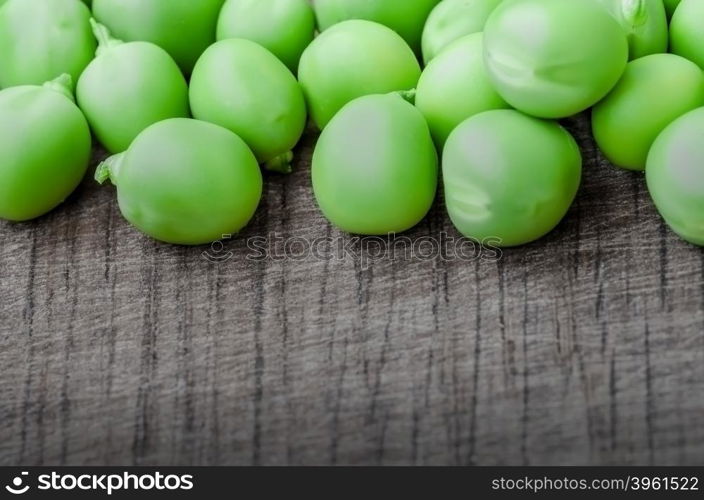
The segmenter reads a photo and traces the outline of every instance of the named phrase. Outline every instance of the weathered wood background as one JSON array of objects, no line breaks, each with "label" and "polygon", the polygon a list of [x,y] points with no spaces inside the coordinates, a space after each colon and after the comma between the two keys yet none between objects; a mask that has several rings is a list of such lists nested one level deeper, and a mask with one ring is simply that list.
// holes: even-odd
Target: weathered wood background
[{"label": "weathered wood background", "polygon": [[[361,257],[371,253],[356,245],[357,258],[247,259],[246,238],[255,236],[347,238],[330,227],[318,213],[309,188],[309,162],[315,138],[310,135],[298,149],[299,164],[294,175],[268,177],[262,209],[244,235],[212,248],[180,248],[156,243],[133,230],[120,216],[112,187],[98,187],[89,179],[65,205],[37,222],[0,225],[0,464],[701,464],[704,460],[704,252],[680,240],[662,224],[651,204],[641,174],[615,170],[598,155],[585,118],[566,123],[579,139],[585,158],[585,179],[577,203],[561,226],[541,242],[505,252],[500,260],[382,258],[362,264]],[[440,202],[424,223],[408,235],[413,238],[454,233]]]}]

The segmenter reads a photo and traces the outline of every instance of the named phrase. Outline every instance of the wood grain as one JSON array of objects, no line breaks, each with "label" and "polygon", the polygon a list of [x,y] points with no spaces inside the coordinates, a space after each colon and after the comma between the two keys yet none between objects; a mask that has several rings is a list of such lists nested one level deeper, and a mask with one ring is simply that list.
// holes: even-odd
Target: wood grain
[{"label": "wood grain", "polygon": [[[267,177],[264,201],[251,227],[219,248],[182,248],[156,243],[132,229],[120,216],[113,189],[86,181],[69,201],[49,215],[28,224],[0,224],[0,464],[179,464],[701,464],[704,460],[704,252],[681,241],[665,227],[651,205],[642,174],[615,170],[598,155],[585,117],[565,123],[578,139],[585,155],[585,179],[577,202],[562,225],[541,242],[504,252],[501,259],[373,259],[373,248],[354,247],[357,258],[248,259],[247,237],[327,239],[320,248],[332,255],[334,239],[347,239],[322,220],[309,189],[309,163],[315,137],[309,134],[297,151],[299,161],[294,175]],[[456,238],[440,201],[425,221],[407,236],[416,239],[445,233]]]}]

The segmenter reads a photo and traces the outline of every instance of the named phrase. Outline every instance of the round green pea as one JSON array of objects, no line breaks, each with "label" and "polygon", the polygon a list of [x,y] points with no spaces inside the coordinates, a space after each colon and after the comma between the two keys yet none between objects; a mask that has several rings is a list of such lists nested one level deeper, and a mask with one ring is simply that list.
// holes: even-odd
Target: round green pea
[{"label": "round green pea", "polygon": [[443,153],[443,174],[446,206],[452,221],[461,234],[477,241],[490,241],[497,246],[510,247],[529,243],[547,234],[564,218],[576,195],[581,179],[582,160],[577,144],[568,132],[554,122],[537,119],[513,110],[494,110],[479,114],[463,122],[449,137]]},{"label": "round green pea", "polygon": [[254,42],[243,39],[228,39],[216,43],[207,49],[195,66],[190,83],[190,103],[194,117],[220,125],[232,131],[245,140],[260,162],[275,170],[287,170],[292,156],[291,149],[296,145],[303,133],[307,118],[305,101],[300,87],[293,74],[270,52]]},{"label": "round green pea", "polygon": [[0,91],[0,218],[15,221],[31,220],[47,213],[64,201],[78,186],[87,169],[91,152],[91,139],[89,127],[84,117],[72,100],[70,76],[66,74],[42,86],[17,86]]},{"label": "round green pea", "polygon": [[102,24],[108,27],[115,37],[127,41],[148,41],[160,46],[168,52],[186,73],[190,73],[196,61],[206,48],[214,42],[218,15],[225,0],[93,0],[93,15]]},{"label": "round green pea", "polygon": [[627,34],[629,45],[629,52],[631,60],[651,54],[664,53],[668,48],[668,23],[665,9],[661,0],[597,0],[608,10],[621,25]]},{"label": "round green pea", "polygon": [[654,54],[630,62],[621,80],[610,94],[592,109],[592,126],[595,139],[605,156],[614,164],[620,167],[633,170],[645,170],[648,153],[654,141],[664,128],[677,118],[691,110],[704,105],[704,72],[695,64],[679,56],[671,54]]},{"label": "round green pea", "polygon": [[312,179],[315,196],[323,213],[330,222],[346,232],[367,235],[382,235],[404,232],[420,222],[430,209],[436,194],[438,173],[437,156],[428,128],[420,112],[399,95],[395,94],[365,96],[351,102],[338,113],[321,135],[315,149],[312,164]]},{"label": "round green pea", "polygon": [[425,117],[438,147],[442,148],[449,134],[462,122],[473,115],[493,109],[508,108],[508,105],[493,88],[484,66],[482,33],[474,33],[455,41],[434,59],[430,63],[424,70],[418,83],[415,104]]},{"label": "round green pea", "polygon": [[127,151],[108,159],[97,168],[96,179],[102,183],[109,179],[117,187],[119,207],[124,217],[141,231],[160,241],[176,244],[193,245],[205,244],[239,232],[252,218],[260,201],[262,192],[262,176],[255,158],[243,140],[229,130],[213,124],[185,118],[172,118],[150,126],[138,136]]},{"label": "round green pea", "polygon": [[312,8],[307,0],[227,0],[220,14],[217,29],[217,40],[231,38],[245,38],[258,43],[268,49],[282,61],[295,74],[302,53],[314,38],[315,26],[315,18]]},{"label": "round green pea", "polygon": [[17,85],[40,85],[65,73],[70,74],[74,84],[83,70],[92,59],[96,49],[96,42],[89,23],[90,12],[86,5],[75,0],[8,0],[0,10],[0,87],[9,87]]},{"label": "round green pea", "polygon": [[528,114],[544,118],[563,118],[585,110],[603,98],[620,79],[628,60],[628,45],[625,32],[614,18],[602,7],[592,1],[580,0],[504,0],[490,16],[484,31],[484,57],[490,77],[500,95],[512,106]]},{"label": "round green pea", "polygon": [[443,0],[433,9],[426,22],[422,36],[422,51],[424,62],[427,64],[452,42],[466,35],[483,31],[486,22],[489,16],[493,11],[503,0]]},{"label": "round green pea", "polygon": [[343,106],[358,97],[367,95],[414,89],[422,72],[413,52],[400,36],[390,29],[380,24],[362,20],[352,20],[339,23],[319,35],[303,53],[299,67],[298,77],[306,98],[311,116],[321,130]]},{"label": "round green pea", "polygon": [[699,108],[684,115],[669,125],[655,141],[648,157],[646,171],[647,185],[652,198],[658,210],[669,226],[685,240],[699,246],[704,246],[704,108]]},{"label": "round green pea", "polygon": [[423,28],[430,12],[438,4],[440,0],[314,0],[313,4],[319,29],[323,31],[336,24],[347,20],[358,19],[372,21],[385,25],[400,34],[413,50],[419,52]]},{"label": "round green pea", "polygon": [[682,56],[694,62],[704,69],[704,1],[698,0],[683,0],[677,8],[672,18],[670,26],[670,51],[675,54]]},{"label": "round green pea", "polygon": [[97,56],[83,72],[77,86],[77,101],[98,140],[112,153],[125,151],[137,135],[150,125],[168,118],[189,117],[188,86],[178,66],[165,50],[149,42],[134,42],[124,43],[111,37],[104,26],[94,23],[94,28],[100,43]]}]

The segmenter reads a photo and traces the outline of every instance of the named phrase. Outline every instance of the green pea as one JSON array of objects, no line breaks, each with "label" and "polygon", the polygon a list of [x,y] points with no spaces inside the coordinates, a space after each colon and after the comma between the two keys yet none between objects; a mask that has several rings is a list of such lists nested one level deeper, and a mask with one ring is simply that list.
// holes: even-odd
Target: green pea
[{"label": "green pea", "polygon": [[108,30],[93,21],[95,33],[100,42],[96,57],[84,71],[77,85],[77,100],[98,140],[113,154],[126,150],[137,135],[150,125],[168,118],[189,116],[188,87],[178,66],[165,50],[148,42],[133,42],[125,43],[110,37]]},{"label": "green pea", "polygon": [[494,89],[488,77],[482,56],[483,50],[482,33],[475,33],[461,38],[453,43],[430,63],[423,72],[418,83],[415,104],[425,117],[438,147],[442,148],[449,134],[461,123],[468,118],[483,111],[509,107]]},{"label": "green pea", "polygon": [[491,110],[477,115],[463,122],[449,137],[443,153],[443,174],[446,205],[452,221],[461,234],[477,241],[490,241],[497,246],[512,247],[532,242],[553,230],[566,214],[576,195],[580,183],[582,162],[580,152],[574,138],[556,123],[533,118],[513,110]]},{"label": "green pea", "polygon": [[376,23],[360,20],[352,20],[337,24],[317,37],[303,53],[299,68],[298,77],[304,92],[313,121],[321,130],[344,105],[360,96],[414,89],[422,72],[418,62],[412,51],[401,37],[388,28]]},{"label": "green pea", "polygon": [[90,12],[84,4],[75,0],[8,0],[0,11],[0,87],[10,87],[16,85],[40,85],[65,73],[71,74],[72,82],[76,82],[81,73],[93,57],[96,47],[96,43],[89,24]]},{"label": "green pea", "polygon": [[667,18],[671,18],[679,4],[681,0],[664,0],[664,4],[667,14]]},{"label": "green pea", "polygon": [[512,106],[526,113],[543,118],[563,118],[585,110],[603,98],[613,87],[622,75],[628,60],[628,43],[623,29],[607,11],[593,2],[556,0],[504,0],[487,20],[484,34],[485,60],[490,77],[500,95]]},{"label": "green pea", "polygon": [[[85,3],[89,8],[91,5],[91,0],[82,0],[84,4]],[[0,0],[0,7],[5,3],[8,1],[6,0]]]},{"label": "green pea", "polygon": [[672,18],[670,28],[670,48],[671,52],[684,57],[694,62],[704,69],[704,1],[698,0],[683,0],[675,12]]},{"label": "green pea", "polygon": [[412,49],[419,53],[423,28],[430,12],[440,2],[437,0],[314,0],[313,5],[320,31],[323,31],[336,24],[347,20],[358,19],[372,21],[385,25],[400,34]]},{"label": "green pea", "polygon": [[220,125],[232,131],[244,139],[261,163],[274,170],[290,171],[291,150],[299,140],[304,130],[307,116],[305,102],[301,89],[292,73],[270,52],[256,43],[243,39],[228,39],[216,43],[207,49],[194,68],[190,84],[190,102],[194,117]]},{"label": "green pea", "polygon": [[261,44],[284,62],[291,71],[295,73],[302,53],[314,38],[315,20],[312,8],[307,0],[227,0],[220,14],[217,30],[217,40],[231,38],[245,38]]},{"label": "green pea", "polygon": [[224,0],[93,0],[93,15],[102,24],[108,27],[117,38],[127,41],[148,41],[160,46],[170,54],[185,73],[190,73],[196,61],[206,48],[215,41],[217,19]]},{"label": "green pea", "polygon": [[685,240],[699,246],[704,246],[704,140],[704,108],[699,108],[684,115],[669,125],[655,141],[648,157],[646,171],[647,185],[652,198],[658,210],[669,226]]},{"label": "green pea", "polygon": [[422,35],[422,50],[423,58],[426,64],[439,54],[442,50],[456,40],[466,35],[483,31],[486,22],[489,16],[502,0],[442,0],[433,10],[429,16]]},{"label": "green pea", "polygon": [[209,243],[238,232],[251,220],[261,199],[262,189],[262,177],[256,159],[243,140],[229,130],[213,124],[185,118],[173,118],[152,125],[138,136],[127,151],[109,158],[99,166],[95,178],[102,183],[109,179],[117,187],[119,207],[124,217],[141,231],[160,241],[176,244],[195,245]]},{"label": "green pea", "polygon": [[65,200],[79,184],[87,169],[91,152],[91,139],[89,127],[79,109],[75,106],[71,92],[72,83],[70,75],[66,74],[42,86],[17,86],[0,91],[0,218],[15,221],[26,221],[46,214]]},{"label": "green pea", "polygon": [[631,60],[651,54],[668,52],[668,23],[665,9],[661,0],[597,0],[609,11],[625,30],[628,37],[630,58]]},{"label": "green pea", "polygon": [[633,170],[644,170],[648,153],[653,142],[663,129],[677,118],[691,110],[704,105],[704,74],[698,66],[682,57],[670,54],[653,54],[629,63],[623,77],[611,93],[592,109],[592,124],[594,136],[601,150],[610,161],[618,166]]},{"label": "green pea", "polygon": [[322,133],[315,149],[312,164],[312,179],[315,196],[323,213],[334,225],[347,232],[366,235],[383,235],[403,232],[418,224],[428,212],[435,198],[438,172],[437,157],[429,131],[421,113],[399,95],[395,94],[365,96],[351,102],[338,113]]}]

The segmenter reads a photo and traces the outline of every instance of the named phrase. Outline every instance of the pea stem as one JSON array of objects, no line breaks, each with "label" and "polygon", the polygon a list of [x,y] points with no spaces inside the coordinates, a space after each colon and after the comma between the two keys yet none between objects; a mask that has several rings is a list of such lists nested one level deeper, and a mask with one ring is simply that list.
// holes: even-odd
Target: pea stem
[{"label": "pea stem", "polygon": [[400,91],[394,92],[398,95],[405,100],[411,104],[415,104],[416,93],[416,89],[410,89],[412,90]]},{"label": "pea stem", "polygon": [[622,16],[626,19],[633,30],[645,24],[648,19],[648,8],[644,0],[624,0],[621,5]]},{"label": "pea stem", "polygon": [[264,166],[267,170],[285,174],[289,174],[292,172],[292,168],[291,163],[294,157],[293,153],[290,151],[286,153],[278,156],[264,163]]},{"label": "pea stem", "polygon": [[124,152],[109,157],[100,163],[97,168],[94,177],[97,182],[102,185],[109,179],[113,185],[116,185],[116,180],[119,175],[119,173],[125,154]]},{"label": "pea stem", "polygon": [[90,18],[90,22],[94,35],[98,41],[98,47],[96,51],[96,56],[100,56],[112,47],[123,44],[123,41],[113,37],[107,27],[97,22],[94,18]]},{"label": "pea stem", "polygon": [[75,98],[73,92],[73,81],[71,75],[66,72],[53,80],[44,83],[43,87],[53,90],[60,93],[75,103]]}]

